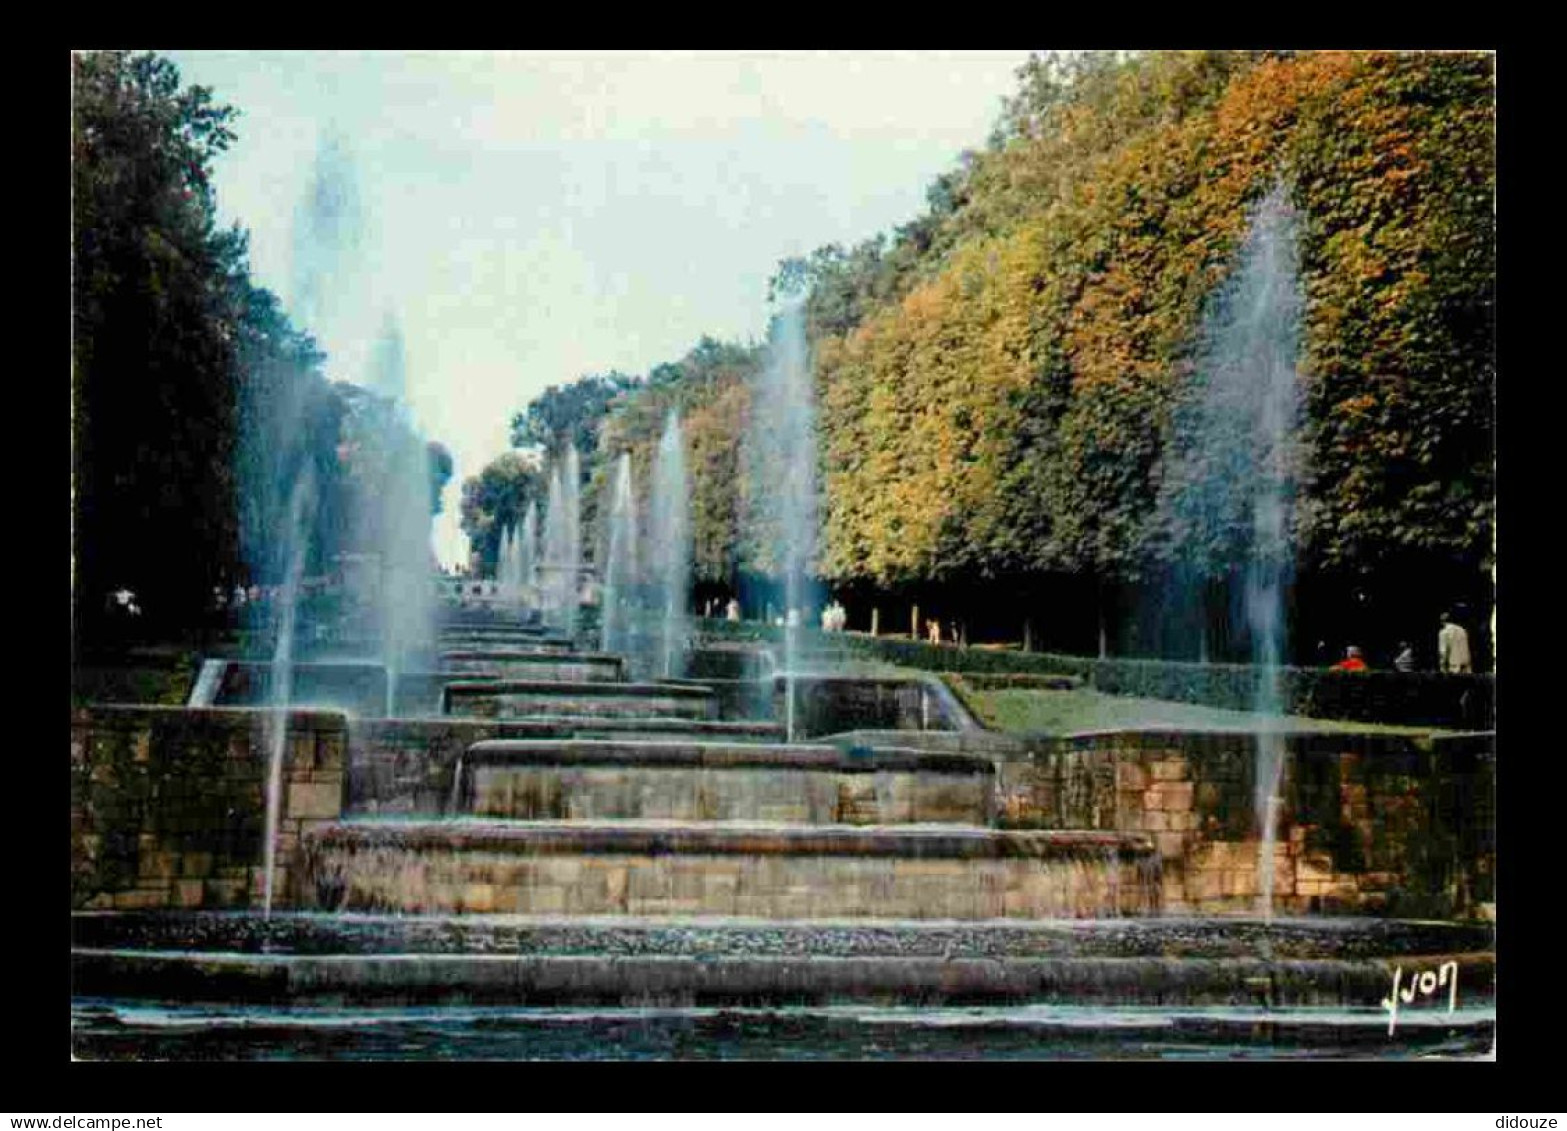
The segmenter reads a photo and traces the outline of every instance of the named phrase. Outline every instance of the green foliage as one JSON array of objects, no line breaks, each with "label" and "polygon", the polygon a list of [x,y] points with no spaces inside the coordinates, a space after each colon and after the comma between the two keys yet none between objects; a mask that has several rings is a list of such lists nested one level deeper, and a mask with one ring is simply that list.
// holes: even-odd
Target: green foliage
[{"label": "green foliage", "polygon": [[530,453],[507,452],[484,467],[478,475],[465,480],[462,486],[460,526],[469,540],[472,568],[494,577],[501,540],[507,528],[515,528],[520,532],[529,502],[536,502],[541,513],[545,505],[547,484],[540,461]]},{"label": "green foliage", "polygon": [[1437,558],[1483,568],[1491,546],[1492,296],[1494,269],[1492,81],[1486,56],[1313,53],[1282,57],[1245,53],[1181,52],[1033,60],[989,150],[970,159],[918,265],[888,287],[878,255],[826,249],[783,270],[777,283],[805,287],[822,401],[826,574],[884,584],[1056,569],[1133,580],[1148,570],[1156,543],[1151,522],[1175,407],[1193,374],[1193,346],[1205,301],[1229,272],[1253,202],[1283,174],[1303,215],[1307,478],[1299,547],[1308,567],[1350,571]]},{"label": "green foliage", "polygon": [[215,106],[205,88],[181,89],[174,65],[156,56],[105,52],[73,57],[72,156],[73,262],[72,412],[75,596],[78,629],[87,636],[98,631],[104,594],[123,585],[137,592],[151,627],[190,625],[201,618],[213,586],[229,580],[238,567],[239,533],[233,500],[237,418],[234,293],[229,284],[244,250],[241,236],[214,231],[210,163],[232,142],[233,109]]},{"label": "green foliage", "polygon": [[[694,570],[698,580],[732,582],[741,566],[750,470],[743,455],[751,398],[750,384],[764,359],[761,348],[703,338],[683,359],[653,367],[644,385],[613,403],[605,421],[590,497],[599,500],[607,489],[616,456],[630,452],[638,504],[645,514],[657,449],[669,411],[679,411],[690,483]],[[600,528],[596,540],[602,542],[606,535]]]},{"label": "green foliage", "polygon": [[431,488],[431,514],[438,514],[442,512],[442,494],[454,471],[454,463],[452,455],[445,445],[437,441],[429,441],[426,446]]},{"label": "green foliage", "polygon": [[[85,642],[109,638],[102,597],[113,588],[131,588],[146,612],[141,628],[151,634],[184,633],[210,619],[212,590],[239,583],[276,584],[283,579],[295,485],[314,484],[306,573],[328,572],[339,553],[374,535],[350,519],[382,490],[374,449],[398,432],[382,427],[394,412],[388,401],[350,385],[329,385],[320,369],[325,358],[309,335],[293,326],[275,296],[250,281],[244,230],[216,230],[210,165],[234,140],[234,109],[214,105],[205,87],[181,88],[177,68],[157,55],[99,51],[73,58],[73,394],[74,587],[78,629]],[[427,448],[433,511],[452,463],[439,444]]]},{"label": "green foliage", "polygon": [[526,409],[512,417],[511,442],[515,448],[542,447],[552,456],[559,454],[569,441],[586,457],[597,450],[599,429],[610,404],[620,395],[638,384],[637,379],[615,372],[605,375],[588,375],[568,384],[551,386],[527,405]]},{"label": "green foliage", "polygon": [[[1470,575],[1489,566],[1493,524],[1494,78],[1488,55],[1183,51],[1139,54],[1088,52],[1031,57],[985,151],[968,153],[929,188],[927,212],[892,233],[782,261],[769,284],[769,298],[802,301],[818,393],[820,441],[820,573],[832,581],[900,585],[1065,571],[1131,582],[1162,568],[1157,507],[1177,410],[1198,375],[1197,336],[1207,301],[1229,276],[1254,203],[1282,177],[1302,218],[1304,424],[1298,546],[1301,568],[1348,575],[1379,569]],[[740,453],[751,424],[750,381],[765,361],[761,349],[704,341],[683,360],[655,367],[642,385],[614,374],[578,391],[579,417],[540,404],[519,420],[519,436],[543,439],[556,417],[602,421],[592,500],[604,490],[612,455],[630,450],[642,496],[667,412],[678,407],[686,430],[700,578],[719,581],[767,564],[741,533],[767,519],[748,504],[756,471]]]}]

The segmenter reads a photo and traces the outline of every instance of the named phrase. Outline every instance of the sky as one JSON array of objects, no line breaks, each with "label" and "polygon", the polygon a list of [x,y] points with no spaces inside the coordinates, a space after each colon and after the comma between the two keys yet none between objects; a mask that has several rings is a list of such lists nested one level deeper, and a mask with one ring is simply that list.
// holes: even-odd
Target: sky
[{"label": "sky", "polygon": [[[444,565],[466,562],[467,544],[458,527],[460,483],[508,448],[509,420],[546,387],[613,370],[636,375],[681,357],[705,335],[744,342],[763,339],[769,311],[765,288],[779,261],[836,241],[847,246],[908,221],[924,211],[926,188],[969,148],[982,148],[1029,52],[624,52],[460,53],[168,51],[186,83],[211,87],[216,101],[239,109],[236,141],[213,169],[221,222],[249,230],[252,279],[278,294],[296,325],[314,334],[327,353],[327,377],[367,384],[376,341],[394,327],[402,335],[407,403],[420,429],[452,451],[456,467],[435,526],[435,549]],[[331,226],[306,224],[322,169],[333,188]]]}]

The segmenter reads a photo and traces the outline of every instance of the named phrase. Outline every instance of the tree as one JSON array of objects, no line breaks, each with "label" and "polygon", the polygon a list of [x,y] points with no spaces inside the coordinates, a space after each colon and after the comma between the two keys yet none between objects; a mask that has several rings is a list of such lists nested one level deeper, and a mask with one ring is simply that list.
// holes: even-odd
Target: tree
[{"label": "tree", "polygon": [[569,384],[551,386],[528,404],[525,410],[513,417],[511,428],[511,444],[518,449],[537,445],[553,456],[559,453],[567,442],[575,445],[585,456],[597,450],[599,427],[611,402],[639,382],[615,371],[605,375],[589,374]]},{"label": "tree", "polygon": [[542,465],[537,455],[508,451],[486,465],[479,474],[465,480],[462,487],[460,526],[469,539],[472,567],[481,573],[494,574],[502,536],[508,528],[520,530],[530,501],[543,509],[547,487]]},{"label": "tree", "polygon": [[429,441],[426,446],[429,468],[431,492],[431,514],[436,515],[442,513],[442,494],[454,471],[454,462],[450,451],[440,441]]},{"label": "tree", "polygon": [[236,444],[235,328],[226,279],[243,247],[233,236],[215,233],[210,164],[232,142],[233,109],[214,105],[205,87],[181,88],[176,68],[158,56],[103,52],[74,56],[72,126],[74,604],[78,630],[87,640],[99,633],[105,595],[121,586],[135,590],[152,628],[172,629],[197,623],[210,603],[211,588],[232,578],[239,559],[233,467]]}]

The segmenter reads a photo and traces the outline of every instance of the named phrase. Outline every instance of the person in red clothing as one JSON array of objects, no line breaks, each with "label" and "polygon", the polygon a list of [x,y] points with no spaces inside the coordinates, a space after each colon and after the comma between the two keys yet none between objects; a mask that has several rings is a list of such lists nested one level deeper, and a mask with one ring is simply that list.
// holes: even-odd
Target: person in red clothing
[{"label": "person in red clothing", "polygon": [[1331,670],[1338,671],[1367,671],[1368,667],[1363,658],[1361,651],[1356,645],[1347,646],[1345,658],[1332,666]]}]

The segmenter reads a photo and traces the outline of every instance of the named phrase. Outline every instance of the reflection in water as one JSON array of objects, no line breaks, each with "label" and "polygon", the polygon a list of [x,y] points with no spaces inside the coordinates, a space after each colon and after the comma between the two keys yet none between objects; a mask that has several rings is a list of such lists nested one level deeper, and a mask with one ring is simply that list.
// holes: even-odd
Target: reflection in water
[{"label": "reflection in water", "polygon": [[1413,1015],[1390,1041],[1381,1009],[1308,1009],[1025,1006],[928,1009],[854,1006],[773,1009],[667,1008],[530,1009],[501,1007],[372,1009],[158,1008],[80,1001],[73,1011],[73,1050],[82,1059],[266,1060],[497,1059],[605,1060],[1064,1059],[1407,1059],[1431,1057],[1487,1058],[1494,1044],[1494,1008]]}]

